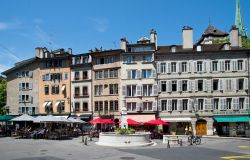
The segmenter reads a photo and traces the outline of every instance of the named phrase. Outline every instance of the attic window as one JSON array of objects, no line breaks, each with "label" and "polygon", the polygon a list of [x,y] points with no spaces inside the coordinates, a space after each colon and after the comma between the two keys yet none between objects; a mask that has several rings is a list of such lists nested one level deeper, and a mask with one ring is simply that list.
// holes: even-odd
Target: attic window
[{"label": "attic window", "polygon": [[172,47],[171,48],[171,52],[176,52],[176,47],[174,46]]},{"label": "attic window", "polygon": [[224,46],[224,50],[230,50],[230,45],[229,44],[225,44]]}]

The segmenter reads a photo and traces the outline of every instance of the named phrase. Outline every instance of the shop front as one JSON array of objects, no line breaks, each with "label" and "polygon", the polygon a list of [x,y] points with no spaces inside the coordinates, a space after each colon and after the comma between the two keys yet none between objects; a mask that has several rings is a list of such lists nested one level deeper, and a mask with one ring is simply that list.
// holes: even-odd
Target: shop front
[{"label": "shop front", "polygon": [[188,131],[191,126],[192,129],[191,123],[192,119],[189,117],[170,117],[172,118],[168,117],[170,118],[162,118],[163,121],[170,123],[170,126],[163,126],[163,132],[167,134],[172,134],[183,135],[188,134]]}]

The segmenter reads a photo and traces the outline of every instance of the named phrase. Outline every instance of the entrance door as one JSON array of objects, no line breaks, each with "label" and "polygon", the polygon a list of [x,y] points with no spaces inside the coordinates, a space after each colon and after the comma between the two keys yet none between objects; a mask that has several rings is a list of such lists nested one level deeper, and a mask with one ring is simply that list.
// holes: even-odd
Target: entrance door
[{"label": "entrance door", "polygon": [[202,135],[200,136],[204,135],[207,135],[207,122],[204,120],[200,120],[196,122],[196,135]]}]

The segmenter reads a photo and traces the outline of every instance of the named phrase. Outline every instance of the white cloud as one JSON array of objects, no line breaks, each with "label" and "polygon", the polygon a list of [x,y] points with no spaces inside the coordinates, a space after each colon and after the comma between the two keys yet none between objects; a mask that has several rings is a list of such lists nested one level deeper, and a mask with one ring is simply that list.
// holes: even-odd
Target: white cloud
[{"label": "white cloud", "polygon": [[21,22],[17,20],[13,20],[15,21],[7,22],[0,21],[0,32],[2,30],[3,31],[4,30],[15,29],[20,27],[21,26]]},{"label": "white cloud", "polygon": [[93,18],[88,18],[91,22],[96,31],[101,32],[101,33],[106,31],[108,29],[109,23],[107,19],[105,18],[95,18],[91,17]]},{"label": "white cloud", "polygon": [[10,68],[9,66],[4,65],[0,64],[0,74]]}]

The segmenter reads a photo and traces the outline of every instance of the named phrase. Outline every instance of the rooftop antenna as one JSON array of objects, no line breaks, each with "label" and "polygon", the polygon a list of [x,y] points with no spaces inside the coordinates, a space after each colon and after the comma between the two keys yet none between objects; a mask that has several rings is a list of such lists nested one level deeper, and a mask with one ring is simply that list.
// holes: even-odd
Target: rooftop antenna
[{"label": "rooftop antenna", "polygon": [[211,26],[211,18],[209,16],[209,26]]}]

